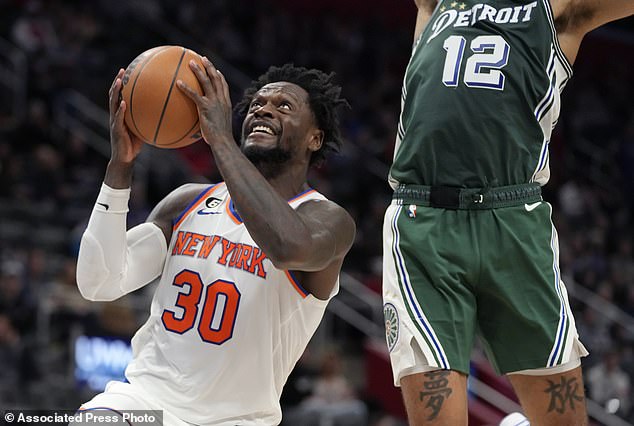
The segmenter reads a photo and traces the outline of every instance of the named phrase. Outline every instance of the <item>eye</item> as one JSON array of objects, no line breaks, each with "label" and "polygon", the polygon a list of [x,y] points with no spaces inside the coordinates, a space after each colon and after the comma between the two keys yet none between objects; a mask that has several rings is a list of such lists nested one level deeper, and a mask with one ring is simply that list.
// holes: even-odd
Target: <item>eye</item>
[{"label": "eye", "polygon": [[258,101],[253,101],[250,106],[250,109],[258,108],[261,107],[261,103]]},{"label": "eye", "polygon": [[292,105],[288,102],[285,101],[280,104],[280,108],[290,110],[292,110]]}]

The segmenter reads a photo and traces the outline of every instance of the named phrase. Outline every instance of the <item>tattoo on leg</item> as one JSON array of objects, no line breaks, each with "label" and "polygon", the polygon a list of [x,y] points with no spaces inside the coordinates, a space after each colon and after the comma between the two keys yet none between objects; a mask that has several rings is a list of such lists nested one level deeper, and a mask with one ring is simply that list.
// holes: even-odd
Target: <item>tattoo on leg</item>
[{"label": "tattoo on leg", "polygon": [[426,401],[427,402],[425,407],[431,410],[428,420],[434,420],[439,414],[444,402],[452,393],[452,389],[448,386],[449,382],[447,378],[451,372],[447,370],[437,370],[423,374],[428,380],[424,381],[423,386],[424,390],[419,393],[419,398],[421,402]]},{"label": "tattoo on leg", "polygon": [[569,406],[570,410],[575,411],[575,401],[581,403],[583,400],[583,395],[579,393],[580,387],[575,377],[568,379],[562,376],[559,383],[549,380],[548,379],[549,385],[544,392],[550,395],[550,403],[548,408],[548,412],[554,411],[560,414],[564,413]]}]

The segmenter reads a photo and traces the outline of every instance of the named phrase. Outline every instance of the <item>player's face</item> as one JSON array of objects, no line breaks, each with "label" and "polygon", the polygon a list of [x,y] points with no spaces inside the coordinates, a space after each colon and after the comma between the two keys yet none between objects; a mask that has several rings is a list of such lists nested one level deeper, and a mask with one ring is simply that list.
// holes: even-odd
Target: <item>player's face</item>
[{"label": "player's face", "polygon": [[315,122],[309,103],[307,92],[299,86],[288,82],[276,82],[264,86],[254,95],[242,127],[242,150],[248,158],[255,162],[284,163],[297,156],[309,158],[310,153],[309,148],[313,143],[312,138],[320,132],[316,129]]}]

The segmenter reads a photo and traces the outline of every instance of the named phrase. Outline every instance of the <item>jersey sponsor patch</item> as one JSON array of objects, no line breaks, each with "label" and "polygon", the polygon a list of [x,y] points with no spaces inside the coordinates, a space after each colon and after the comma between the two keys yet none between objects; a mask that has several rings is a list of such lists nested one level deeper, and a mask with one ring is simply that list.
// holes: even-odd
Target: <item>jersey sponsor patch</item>
[{"label": "jersey sponsor patch", "polygon": [[386,303],[383,310],[384,314],[386,335],[386,339],[388,346],[390,353],[398,340],[399,332],[399,320],[398,313],[394,305],[390,303]]},{"label": "jersey sponsor patch", "polygon": [[197,211],[197,215],[219,214],[222,212],[219,208],[221,205],[223,200],[219,198],[215,197],[208,197],[205,202],[205,207]]}]

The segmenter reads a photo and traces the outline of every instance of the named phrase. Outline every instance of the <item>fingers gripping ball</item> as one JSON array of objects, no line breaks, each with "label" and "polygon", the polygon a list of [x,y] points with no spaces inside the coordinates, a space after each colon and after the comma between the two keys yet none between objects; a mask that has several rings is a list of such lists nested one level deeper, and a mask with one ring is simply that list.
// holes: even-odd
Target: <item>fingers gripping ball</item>
[{"label": "fingers gripping ball", "polygon": [[125,122],[129,130],[147,143],[162,148],[175,148],[184,147],[201,139],[199,121],[196,105],[177,88],[176,81],[180,79],[192,88],[202,94],[202,90],[196,77],[187,63],[193,59],[202,67],[201,57],[191,50],[178,46],[159,46],[142,53],[130,63],[123,76],[122,98],[126,101]]}]

